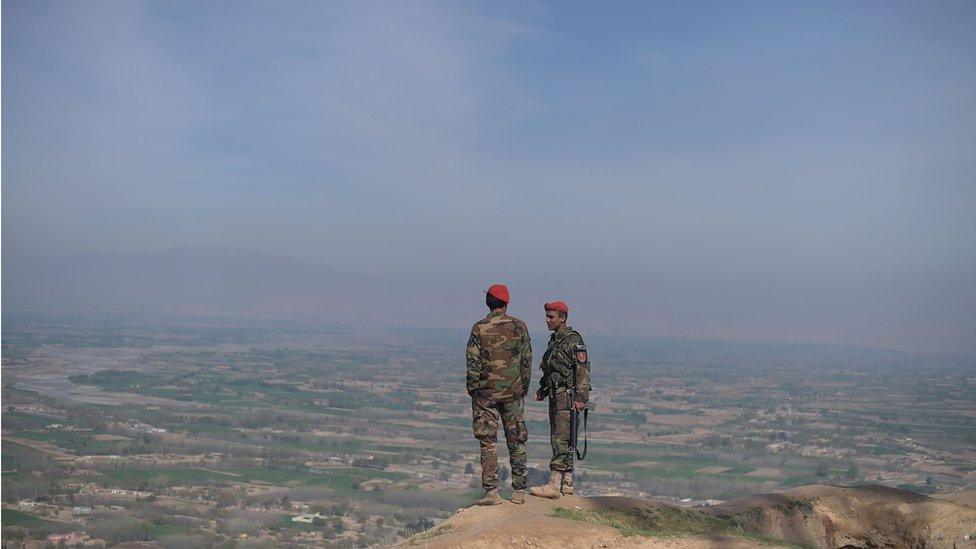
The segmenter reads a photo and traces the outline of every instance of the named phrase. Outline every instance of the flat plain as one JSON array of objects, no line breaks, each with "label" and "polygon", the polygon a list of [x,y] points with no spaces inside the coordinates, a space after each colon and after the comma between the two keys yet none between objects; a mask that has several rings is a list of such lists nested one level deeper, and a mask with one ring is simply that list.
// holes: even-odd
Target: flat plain
[{"label": "flat plain", "polygon": [[[67,532],[108,542],[154,541],[165,546],[304,545],[362,546],[394,543],[433,526],[473,501],[480,491],[480,467],[470,425],[470,402],[463,388],[466,332],[249,322],[47,317],[9,314],[3,321],[3,539],[36,538]],[[883,484],[928,494],[950,495],[976,482],[976,365],[970,358],[822,346],[642,340],[614,337],[587,337],[593,368],[593,410],[589,424],[589,455],[579,467],[578,494],[633,496],[684,505],[708,505],[738,497],[810,484]],[[527,403],[531,483],[545,477],[550,453],[545,403]],[[546,337],[542,332],[533,334],[536,369]]]}]

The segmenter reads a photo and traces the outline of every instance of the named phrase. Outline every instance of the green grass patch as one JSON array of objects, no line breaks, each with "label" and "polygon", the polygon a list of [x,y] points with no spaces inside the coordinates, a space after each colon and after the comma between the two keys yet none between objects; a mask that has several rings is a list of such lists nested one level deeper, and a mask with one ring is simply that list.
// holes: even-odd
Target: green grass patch
[{"label": "green grass patch", "polygon": [[47,520],[13,509],[2,509],[2,514],[0,514],[0,520],[2,520],[3,526],[19,526],[34,530],[40,530],[51,531],[56,530],[60,531],[71,527],[72,525],[60,522]]},{"label": "green grass patch", "polygon": [[15,434],[21,438],[45,442],[64,449],[77,452],[85,450],[94,449],[99,445],[90,439],[93,432],[61,431],[22,431]]},{"label": "green grass patch", "polygon": [[130,488],[137,488],[146,483],[150,485],[207,484],[248,483],[280,485],[325,485],[343,493],[348,493],[357,490],[360,483],[368,479],[384,478],[396,481],[406,477],[404,473],[351,468],[337,468],[326,473],[284,470],[256,467],[233,467],[220,469],[186,468],[116,469],[100,470],[106,485]]},{"label": "green grass patch", "polygon": [[417,542],[422,542],[443,534],[451,530],[452,524],[443,523],[427,531],[417,534],[407,542],[412,545]]},{"label": "green grass patch", "polygon": [[142,482],[147,482],[161,485],[188,484],[209,484],[219,481],[228,483],[233,478],[202,469],[154,468],[152,469],[123,469],[101,470],[102,477],[106,485],[128,488],[138,488]]},{"label": "green grass patch", "polygon": [[63,419],[58,419],[26,413],[20,412],[4,412],[2,421],[4,429],[13,431],[35,429],[42,429],[52,424],[71,425],[75,424],[71,420]]},{"label": "green grass patch", "polygon": [[900,484],[897,486],[899,489],[908,491],[924,495],[931,495],[936,493],[939,491],[938,486],[932,485],[927,485],[923,484],[921,485],[909,484]]},{"label": "green grass patch", "polygon": [[305,472],[253,467],[210,469],[196,468],[165,468],[101,470],[102,474],[109,483],[130,487],[137,486],[143,482],[156,482],[164,485],[181,484],[206,484],[239,482],[244,483],[283,484],[308,479],[313,476]]},{"label": "green grass patch", "polygon": [[334,490],[339,494],[347,497],[358,490],[361,483],[368,480],[381,478],[396,481],[406,478],[404,473],[351,468],[337,468],[327,474],[318,476],[309,480],[306,484],[311,485],[324,485]]},{"label": "green grass patch", "polygon": [[195,533],[195,529],[182,526],[167,524],[152,524],[151,528],[152,528],[153,539],[159,539],[163,537],[177,535],[187,535]]},{"label": "green grass patch", "polygon": [[278,528],[285,530],[312,532],[320,532],[324,529],[323,525],[318,525],[313,523],[295,522],[291,521],[291,517],[287,517],[278,524]]}]

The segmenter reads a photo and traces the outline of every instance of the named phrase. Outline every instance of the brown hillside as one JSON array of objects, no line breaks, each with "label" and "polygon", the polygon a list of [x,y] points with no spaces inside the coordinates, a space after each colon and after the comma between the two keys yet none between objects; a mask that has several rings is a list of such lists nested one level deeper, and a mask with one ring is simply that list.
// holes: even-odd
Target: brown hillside
[{"label": "brown hillside", "polygon": [[508,503],[492,507],[471,507],[459,510],[454,516],[432,529],[408,540],[402,545],[433,548],[518,546],[563,548],[614,547],[722,548],[775,547],[780,543],[816,547],[966,547],[976,547],[976,541],[964,540],[964,536],[976,533],[976,509],[948,501],[881,486],[852,487],[808,486],[781,492],[751,496],[711,508],[685,509],[645,500],[617,497],[564,497],[555,501],[531,497],[521,506]]},{"label": "brown hillside", "polygon": [[716,516],[736,520],[747,530],[758,534],[812,547],[976,547],[976,542],[963,540],[965,535],[976,533],[976,509],[951,502],[883,486],[842,487],[826,486],[807,486],[775,493],[751,496],[730,502],[710,510]]},{"label": "brown hillside", "polygon": [[935,496],[935,497],[976,508],[976,490],[970,490],[966,491],[961,491],[949,494],[940,494]]},{"label": "brown hillside", "polygon": [[630,498],[565,496],[556,501],[528,496],[525,505],[516,505],[506,501],[501,505],[486,507],[474,506],[459,510],[454,516],[428,531],[414,536],[401,545],[409,547],[442,548],[550,547],[564,549],[601,547],[610,548],[645,547],[683,549],[727,548],[740,549],[769,546],[750,541],[721,536],[689,535],[656,538],[637,536],[625,537],[618,528],[551,516],[557,508],[585,511],[618,511],[629,512],[635,509],[661,506],[657,503]]}]

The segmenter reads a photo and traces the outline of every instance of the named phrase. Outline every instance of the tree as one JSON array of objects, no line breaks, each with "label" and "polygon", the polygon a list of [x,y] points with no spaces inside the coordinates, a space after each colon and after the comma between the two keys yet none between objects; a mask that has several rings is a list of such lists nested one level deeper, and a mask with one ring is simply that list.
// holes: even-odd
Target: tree
[{"label": "tree", "polygon": [[817,476],[824,477],[828,476],[829,470],[829,465],[825,462],[820,462],[817,468],[816,473]]},{"label": "tree", "polygon": [[217,502],[217,506],[220,508],[230,507],[236,505],[238,501],[237,497],[232,491],[228,490],[224,490],[218,495]]},{"label": "tree", "polygon": [[852,464],[849,468],[847,472],[847,478],[851,480],[857,479],[860,473],[859,468],[856,464]]},{"label": "tree", "polygon": [[469,463],[465,466],[464,470],[464,474],[466,475],[470,475],[474,474],[474,469],[473,464]]}]

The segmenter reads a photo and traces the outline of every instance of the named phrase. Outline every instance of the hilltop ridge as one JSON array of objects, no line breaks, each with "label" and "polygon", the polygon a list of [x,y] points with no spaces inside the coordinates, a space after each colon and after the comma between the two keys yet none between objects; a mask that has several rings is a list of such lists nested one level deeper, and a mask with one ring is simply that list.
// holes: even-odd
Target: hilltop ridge
[{"label": "hilltop ridge", "polygon": [[683,508],[637,498],[565,496],[555,501],[531,497],[521,506],[508,503],[492,507],[472,507],[461,509],[446,521],[405,541],[402,545],[434,548],[463,546],[468,547],[524,546],[537,547],[603,547],[734,548],[787,546],[826,547],[922,547],[951,548],[976,547],[976,507],[883,486],[844,487],[813,485],[773,493],[750,496],[708,508]]}]

